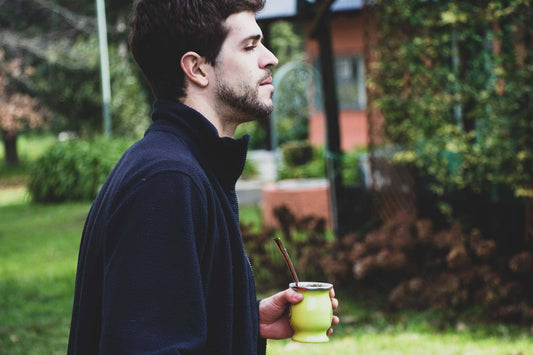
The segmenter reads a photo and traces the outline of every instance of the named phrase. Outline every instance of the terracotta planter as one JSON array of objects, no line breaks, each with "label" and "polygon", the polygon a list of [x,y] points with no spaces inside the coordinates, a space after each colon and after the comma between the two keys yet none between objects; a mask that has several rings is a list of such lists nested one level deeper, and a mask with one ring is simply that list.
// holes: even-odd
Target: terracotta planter
[{"label": "terracotta planter", "polygon": [[309,216],[325,219],[327,227],[331,227],[330,205],[329,198],[329,183],[323,179],[291,179],[264,184],[262,188],[263,214],[263,222],[265,226],[277,228],[280,227],[274,213],[275,208],[284,206],[290,210],[295,216],[298,219]]}]

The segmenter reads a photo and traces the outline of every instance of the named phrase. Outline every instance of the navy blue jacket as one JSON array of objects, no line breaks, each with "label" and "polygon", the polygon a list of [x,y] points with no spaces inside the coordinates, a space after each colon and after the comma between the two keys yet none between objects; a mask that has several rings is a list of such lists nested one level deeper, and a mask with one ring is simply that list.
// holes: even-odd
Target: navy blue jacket
[{"label": "navy blue jacket", "polygon": [[249,355],[265,353],[266,341],[259,338],[258,305],[251,266],[243,248],[238,222],[238,209],[235,184],[243,169],[248,143],[248,136],[238,139],[220,138],[214,126],[198,112],[177,102],[156,100],[152,115],[153,122],[143,138],[128,149],[111,173],[92,206],[84,228],[80,249],[68,354],[184,354]]}]

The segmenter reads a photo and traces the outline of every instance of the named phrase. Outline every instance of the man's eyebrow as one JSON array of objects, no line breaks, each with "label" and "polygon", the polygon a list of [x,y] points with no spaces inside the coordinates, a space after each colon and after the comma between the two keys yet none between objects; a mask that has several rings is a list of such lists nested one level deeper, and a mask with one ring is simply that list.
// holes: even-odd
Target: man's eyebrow
[{"label": "man's eyebrow", "polygon": [[260,41],[262,39],[262,35],[260,34],[255,34],[257,35],[252,35],[247,37],[240,42],[244,44],[249,42],[251,41],[254,42]]}]

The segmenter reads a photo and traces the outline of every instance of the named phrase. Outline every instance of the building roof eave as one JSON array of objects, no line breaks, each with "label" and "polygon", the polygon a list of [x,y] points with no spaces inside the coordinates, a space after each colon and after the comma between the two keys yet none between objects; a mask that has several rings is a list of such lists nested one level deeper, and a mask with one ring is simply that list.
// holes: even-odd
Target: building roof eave
[{"label": "building roof eave", "polygon": [[[261,22],[266,22],[284,19],[285,20],[295,20],[303,18],[312,18],[316,0],[266,0],[264,8],[256,14],[256,19]],[[364,5],[364,0],[334,0],[331,6],[331,12],[340,12],[360,10]]]}]

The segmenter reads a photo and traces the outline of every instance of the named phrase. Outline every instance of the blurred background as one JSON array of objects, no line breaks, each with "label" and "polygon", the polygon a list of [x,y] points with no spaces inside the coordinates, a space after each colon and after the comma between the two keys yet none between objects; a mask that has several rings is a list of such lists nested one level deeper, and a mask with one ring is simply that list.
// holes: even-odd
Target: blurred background
[{"label": "blurred background", "polygon": [[[256,18],[264,32],[264,42],[281,61],[274,71],[275,109],[269,120],[241,124],[236,135],[251,134],[250,151],[245,170],[237,185],[243,238],[261,294],[284,288],[291,278],[272,238],[281,236],[302,278],[333,282],[343,301],[338,311],[343,322],[328,345],[305,345],[284,341],[269,341],[268,354],[359,354],[533,354],[533,5],[530,0],[453,1],[449,0],[269,0]],[[79,242],[85,217],[103,181],[123,152],[142,135],[150,123],[152,95],[127,46],[131,0],[0,0],[0,127],[2,142],[0,153],[0,354],[61,354],[66,350]]]}]

